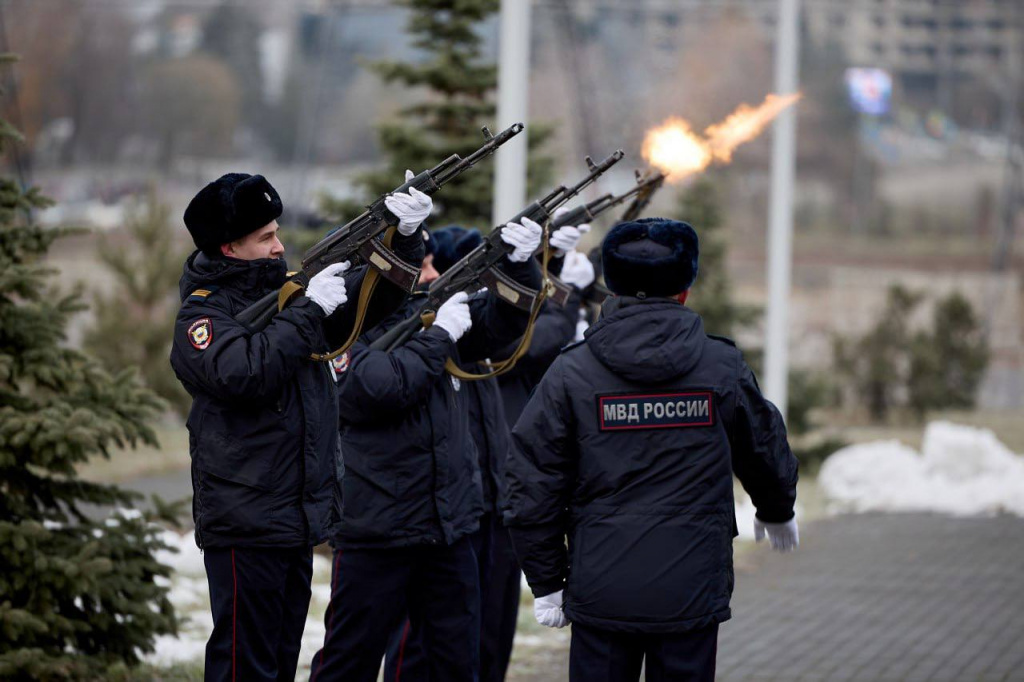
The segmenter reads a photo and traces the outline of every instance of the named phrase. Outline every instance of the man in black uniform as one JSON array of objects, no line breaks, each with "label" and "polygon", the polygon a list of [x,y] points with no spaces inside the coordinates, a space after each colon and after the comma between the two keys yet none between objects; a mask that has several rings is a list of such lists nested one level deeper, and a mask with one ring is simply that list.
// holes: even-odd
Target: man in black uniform
[{"label": "man in black uniform", "polygon": [[569,679],[592,682],[638,679],[646,658],[647,680],[713,680],[718,624],[730,618],[729,602],[733,585],[732,540],[736,534],[731,474],[735,472],[757,508],[756,534],[768,533],[776,550],[794,549],[799,541],[793,511],[798,470],[779,411],[763,397],[750,370],[731,341],[705,335],[699,316],[682,304],[697,274],[698,240],[687,223],[651,218],[617,225],[603,242],[604,275],[615,296],[604,302],[601,319],[586,332],[584,341],[567,348],[552,365],[513,430],[513,449],[507,465],[508,501],[505,515],[519,559],[535,597],[535,615],[542,624],[557,627],[573,622]]},{"label": "man in black uniform", "polygon": [[[344,274],[348,264],[334,264],[312,278],[305,292],[258,333],[237,322],[233,316],[285,282],[287,268],[277,234],[282,205],[279,195],[264,177],[232,172],[205,186],[189,204],[183,219],[198,249],[186,261],[180,284],[182,306],[176,321],[171,357],[172,368],[194,400],[188,419],[194,492],[193,509],[197,545],[203,549],[215,626],[206,649],[206,680],[286,680],[294,677],[310,595],[313,546],[326,540],[337,445],[338,408],[332,369],[309,358],[344,340],[352,329],[356,306],[344,306],[349,292],[358,292],[366,268]],[[393,248],[402,259],[417,264],[423,256],[420,223],[430,210],[430,197],[415,191],[387,198],[387,207],[401,220]],[[373,324],[404,301],[404,291],[382,283],[367,314]]]},{"label": "man in black uniform", "polygon": [[[331,603],[325,617],[327,631],[324,644],[312,661],[312,680],[375,681],[388,639],[408,613],[412,629],[421,631],[431,680],[474,681],[478,669],[479,585],[477,561],[469,537],[477,531],[483,510],[480,466],[469,428],[469,412],[463,383],[444,368],[449,357],[457,364],[477,362],[490,357],[524,331],[529,314],[488,293],[470,297],[461,292],[439,307],[434,324],[392,352],[370,349],[367,345],[397,322],[418,311],[421,304],[415,299],[357,343],[338,387],[342,425],[342,455],[332,540],[335,549]],[[515,248],[501,265],[506,274],[534,290],[541,284],[533,254],[540,242],[542,227],[526,219],[522,224],[508,223],[500,237]]]}]

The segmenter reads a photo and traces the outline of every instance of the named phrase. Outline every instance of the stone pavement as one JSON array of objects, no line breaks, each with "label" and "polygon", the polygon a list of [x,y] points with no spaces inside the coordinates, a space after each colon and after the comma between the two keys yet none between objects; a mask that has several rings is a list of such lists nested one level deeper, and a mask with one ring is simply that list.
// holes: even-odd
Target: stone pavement
[{"label": "stone pavement", "polygon": [[732,620],[722,625],[719,638],[718,680],[910,680],[1024,680],[1024,520],[1014,517],[960,519],[924,514],[842,516],[809,524],[802,529],[801,546],[795,554],[781,555],[758,548],[741,556],[750,567],[738,568]]}]

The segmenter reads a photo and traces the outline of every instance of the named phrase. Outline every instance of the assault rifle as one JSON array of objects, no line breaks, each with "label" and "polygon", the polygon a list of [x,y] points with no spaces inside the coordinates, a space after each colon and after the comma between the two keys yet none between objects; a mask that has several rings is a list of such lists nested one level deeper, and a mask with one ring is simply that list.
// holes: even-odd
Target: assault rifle
[{"label": "assault rifle", "polygon": [[[465,158],[453,154],[431,169],[423,171],[388,194],[382,195],[372,202],[362,214],[347,224],[330,233],[306,252],[303,258],[301,270],[290,280],[303,289],[312,277],[331,264],[353,259],[359,256],[386,278],[407,291],[413,291],[419,275],[419,264],[408,264],[401,260],[377,238],[391,226],[397,225],[399,219],[386,208],[384,201],[387,196],[408,191],[411,186],[429,195],[433,195],[443,186],[491,155],[500,147],[524,129],[523,123],[516,123],[494,136],[485,126],[482,130],[486,141],[480,148]],[[278,311],[279,292],[274,291],[238,313],[236,319],[252,329],[259,330],[267,326]]]},{"label": "assault rifle", "polygon": [[462,291],[475,291],[485,286],[498,297],[510,304],[527,311],[532,310],[537,293],[513,280],[495,266],[514,249],[500,238],[504,224],[529,219],[546,226],[555,209],[577,195],[622,158],[624,154],[619,149],[597,165],[590,157],[586,158],[589,172],[581,181],[571,187],[559,186],[546,196],[530,204],[514,217],[493,228],[480,245],[452,266],[442,275],[431,283],[423,306],[420,311],[399,323],[371,344],[370,349],[391,350],[402,345],[424,326],[421,316],[432,314],[453,295]]},{"label": "assault rifle", "polygon": [[[620,221],[634,220],[648,205],[652,196],[665,183],[666,175],[660,172],[642,174],[638,169],[635,174],[637,184],[629,190],[617,196],[609,193],[590,202],[581,205],[561,215],[552,222],[552,231],[566,225],[576,225],[593,222],[598,216],[628,200],[633,199]],[[552,276],[551,281],[554,288],[551,298],[560,305],[564,307],[573,288]],[[584,292],[585,297],[600,298],[599,303],[612,293],[596,282],[586,288]]]}]

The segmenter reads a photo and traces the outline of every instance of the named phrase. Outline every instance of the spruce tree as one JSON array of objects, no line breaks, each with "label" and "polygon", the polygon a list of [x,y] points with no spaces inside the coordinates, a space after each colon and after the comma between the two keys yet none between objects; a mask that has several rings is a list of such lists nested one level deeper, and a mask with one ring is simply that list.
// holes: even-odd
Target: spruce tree
[{"label": "spruce tree", "polygon": [[[176,620],[165,588],[154,581],[171,570],[154,559],[154,552],[164,547],[152,517],[129,509],[100,522],[86,516],[83,505],[130,507],[135,497],[114,487],[78,480],[75,467],[93,455],[108,456],[112,448],[155,440],[147,422],[160,408],[160,401],[127,370],[111,377],[87,356],[63,345],[69,316],[83,309],[78,293],[59,293],[50,284],[55,271],[39,263],[60,231],[45,231],[31,222],[30,211],[49,205],[36,189],[24,190],[16,179],[0,175],[0,634],[0,679],[101,679],[124,675],[152,645],[156,635],[176,632]],[[21,137],[6,121],[0,120],[0,148],[5,154]],[[0,68],[7,68],[13,57],[1,55]],[[130,319],[121,333],[131,335]]]},{"label": "spruce tree", "polygon": [[[485,125],[494,129],[496,107],[491,98],[497,86],[497,66],[483,61],[478,26],[496,13],[500,0],[396,0],[397,4],[408,7],[410,14],[407,29],[424,58],[414,63],[385,61],[372,63],[371,67],[386,83],[427,89],[426,96],[422,102],[401,111],[399,119],[378,126],[379,143],[387,160],[386,168],[360,176],[356,184],[365,190],[364,202],[391,190],[401,182],[407,168],[419,173],[454,153],[466,156],[484,143],[480,130]],[[454,181],[433,198],[442,223],[457,223],[486,230],[490,227],[494,163],[488,163]],[[528,123],[526,134],[531,155],[527,192],[532,197],[549,183],[553,166],[552,158],[536,156],[538,151],[551,134],[550,127]],[[342,219],[353,211],[353,205],[327,201],[322,208],[334,219]]]},{"label": "spruce tree", "polygon": [[[85,334],[85,348],[111,371],[138,368],[147,386],[184,416],[192,402],[168,364],[174,321],[180,302],[177,292],[177,285],[188,250],[175,243],[168,206],[161,204],[152,189],[144,200],[128,214],[125,235],[103,238],[100,243],[99,259],[114,276],[114,285],[108,293],[96,297],[94,304],[95,323]],[[131,334],[125,334],[126,319],[131,319]]]},{"label": "spruce tree", "polygon": [[694,181],[680,196],[678,212],[680,219],[690,223],[698,233],[700,242],[699,274],[688,299],[687,304],[700,314],[707,333],[732,337],[741,328],[753,324],[761,312],[757,307],[740,305],[734,299],[726,262],[728,243],[722,232],[724,218],[718,185],[709,175],[703,175]]}]

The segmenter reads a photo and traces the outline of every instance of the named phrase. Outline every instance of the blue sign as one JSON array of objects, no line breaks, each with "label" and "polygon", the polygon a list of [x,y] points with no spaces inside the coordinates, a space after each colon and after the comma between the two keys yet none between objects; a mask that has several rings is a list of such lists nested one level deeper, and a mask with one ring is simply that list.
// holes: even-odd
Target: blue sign
[{"label": "blue sign", "polygon": [[889,73],[883,69],[873,68],[848,68],[845,73],[845,80],[849,97],[854,108],[861,113],[876,116],[880,116],[889,112],[892,92],[892,79]]}]

